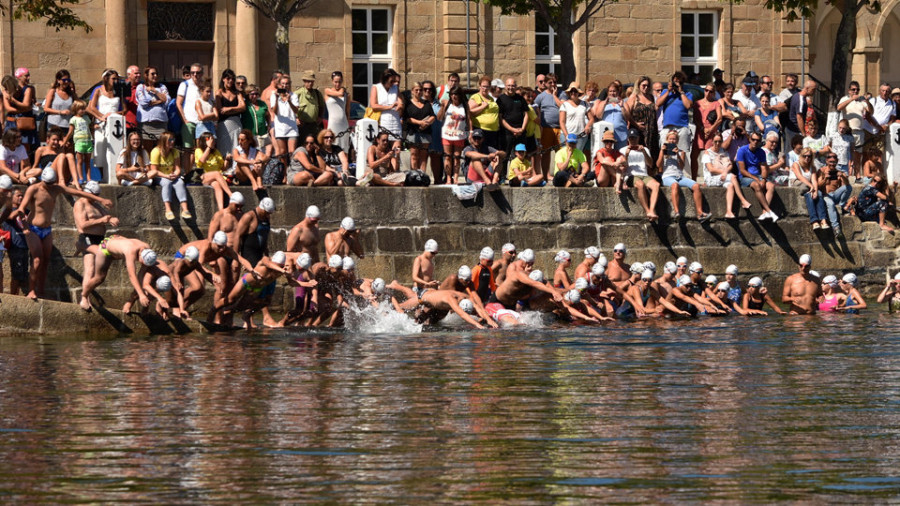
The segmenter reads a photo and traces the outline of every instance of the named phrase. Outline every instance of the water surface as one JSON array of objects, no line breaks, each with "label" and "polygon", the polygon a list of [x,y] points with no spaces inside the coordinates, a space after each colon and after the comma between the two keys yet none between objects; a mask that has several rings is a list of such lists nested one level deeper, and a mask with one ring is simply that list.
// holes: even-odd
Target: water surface
[{"label": "water surface", "polygon": [[0,502],[152,501],[156,503],[322,501],[348,503],[498,502],[566,503],[802,500],[806,501],[881,502],[897,500],[900,490],[900,347],[897,317],[872,313],[861,317],[773,318],[709,318],[686,322],[653,321],[600,327],[480,332],[446,330],[404,335],[286,331],[179,337],[68,338],[0,337]]}]

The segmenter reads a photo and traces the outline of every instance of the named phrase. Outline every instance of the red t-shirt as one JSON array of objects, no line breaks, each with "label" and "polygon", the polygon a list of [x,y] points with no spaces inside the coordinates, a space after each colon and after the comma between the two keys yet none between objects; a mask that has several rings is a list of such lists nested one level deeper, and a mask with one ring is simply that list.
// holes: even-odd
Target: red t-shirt
[{"label": "red t-shirt", "polygon": [[624,156],[621,152],[615,149],[609,150],[605,146],[597,152],[595,160],[594,168],[595,174],[599,177],[603,169],[600,162],[604,158],[611,158],[615,161]]}]

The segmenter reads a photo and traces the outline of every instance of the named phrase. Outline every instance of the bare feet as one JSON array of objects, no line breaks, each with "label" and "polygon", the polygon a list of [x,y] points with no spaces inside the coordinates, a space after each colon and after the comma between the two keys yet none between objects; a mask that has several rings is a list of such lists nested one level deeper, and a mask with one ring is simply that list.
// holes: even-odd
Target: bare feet
[{"label": "bare feet", "polygon": [[267,317],[263,319],[263,325],[270,328],[278,328],[283,327],[283,324],[279,322],[275,322],[274,320],[269,317]]},{"label": "bare feet", "polygon": [[35,291],[33,290],[27,294],[27,297],[35,301],[39,300],[38,299],[38,297]]},{"label": "bare feet", "polygon": [[881,224],[879,225],[882,230],[887,232],[892,233],[894,232],[894,229],[891,227],[885,224]]},{"label": "bare feet", "polygon": [[131,312],[132,304],[131,302],[127,302],[123,305],[122,310],[122,312],[126,314],[128,314]]},{"label": "bare feet", "polygon": [[737,217],[731,212],[729,212],[724,215],[725,220],[726,219],[734,219]]},{"label": "bare feet", "polygon": [[79,303],[80,308],[85,311],[89,313],[92,309],[91,305],[88,299],[84,297],[82,297]]},{"label": "bare feet", "polygon": [[655,223],[658,219],[658,215],[655,213],[648,213],[647,216],[649,221]]},{"label": "bare feet", "polygon": [[742,209],[748,209],[752,207],[752,204],[748,201],[741,204]]}]

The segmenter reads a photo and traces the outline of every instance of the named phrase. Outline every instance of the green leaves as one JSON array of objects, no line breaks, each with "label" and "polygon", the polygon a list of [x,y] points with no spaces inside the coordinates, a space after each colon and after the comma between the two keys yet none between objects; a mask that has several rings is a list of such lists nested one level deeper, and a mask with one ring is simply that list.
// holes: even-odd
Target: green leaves
[{"label": "green leaves", "polygon": [[[44,21],[47,26],[54,28],[57,32],[63,29],[72,30],[80,28],[89,33],[94,29],[77,15],[69,6],[79,5],[79,0],[13,0],[13,19],[24,19],[30,21]],[[0,5],[0,12],[8,10],[6,6]]]}]

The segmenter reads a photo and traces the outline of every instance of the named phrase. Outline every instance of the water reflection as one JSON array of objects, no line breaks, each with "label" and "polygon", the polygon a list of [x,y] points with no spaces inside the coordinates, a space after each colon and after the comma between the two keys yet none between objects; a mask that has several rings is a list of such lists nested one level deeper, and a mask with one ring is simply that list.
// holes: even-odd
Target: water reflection
[{"label": "water reflection", "polygon": [[500,499],[547,501],[764,501],[784,499],[856,500],[857,496],[894,497],[900,487],[898,469],[900,413],[900,352],[894,318],[873,315],[857,318],[741,320],[709,319],[683,323],[651,322],[591,329],[543,329],[531,332],[462,333],[451,331],[403,336],[284,332],[243,335],[32,341],[16,338],[0,338],[0,499],[24,501],[136,501],[171,502],[312,500],[350,502],[490,501]]}]

